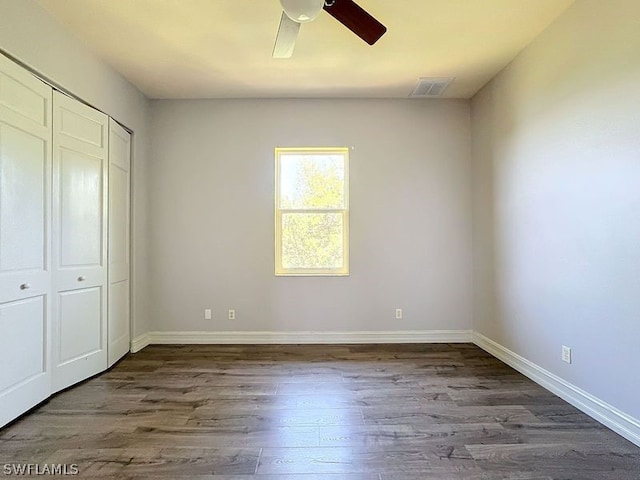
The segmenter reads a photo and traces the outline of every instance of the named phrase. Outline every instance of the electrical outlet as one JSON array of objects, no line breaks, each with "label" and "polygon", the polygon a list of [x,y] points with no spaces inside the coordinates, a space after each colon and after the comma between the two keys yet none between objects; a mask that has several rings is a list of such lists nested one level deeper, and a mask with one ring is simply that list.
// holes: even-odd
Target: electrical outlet
[{"label": "electrical outlet", "polygon": [[397,319],[401,319],[403,318],[403,314],[402,309],[399,308],[395,310],[395,318]]},{"label": "electrical outlet", "polygon": [[233,309],[229,309],[228,312],[228,319],[231,320],[235,320],[235,310]]},{"label": "electrical outlet", "polygon": [[211,320],[212,318],[212,310],[210,309],[205,309],[204,312],[204,319],[207,320]]},{"label": "electrical outlet", "polygon": [[571,352],[571,348],[567,346],[562,346],[562,360],[567,363],[570,364],[572,363]]}]

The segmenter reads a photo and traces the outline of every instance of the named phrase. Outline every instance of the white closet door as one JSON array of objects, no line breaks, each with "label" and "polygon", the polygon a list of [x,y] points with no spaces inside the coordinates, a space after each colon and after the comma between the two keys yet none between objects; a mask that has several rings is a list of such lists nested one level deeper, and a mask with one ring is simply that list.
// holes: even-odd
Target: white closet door
[{"label": "white closet door", "polygon": [[51,88],[0,54],[0,427],[49,396],[50,390],[50,313],[51,277],[49,239],[50,225],[51,135]]},{"label": "white closet door", "polygon": [[130,288],[129,283],[130,261],[130,170],[131,138],[130,134],[113,120],[109,118],[109,270],[108,274],[109,282],[108,300],[109,304],[108,313],[108,361],[109,367],[128,352],[130,347],[130,309],[129,296]]},{"label": "white closet door", "polygon": [[108,116],[58,92],[54,92],[53,203],[53,264],[54,314],[53,318],[54,366],[52,378],[53,391],[57,391],[93,375],[107,368],[107,222],[108,136]]}]

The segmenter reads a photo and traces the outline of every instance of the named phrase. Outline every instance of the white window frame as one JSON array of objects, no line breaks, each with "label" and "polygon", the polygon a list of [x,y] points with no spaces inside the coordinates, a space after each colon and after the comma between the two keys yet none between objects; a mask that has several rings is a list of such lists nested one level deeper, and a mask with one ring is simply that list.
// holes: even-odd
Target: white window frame
[{"label": "white window frame", "polygon": [[[275,152],[275,276],[349,276],[349,147],[276,147]],[[281,208],[279,201],[280,197],[281,177],[280,167],[282,154],[318,155],[327,154],[341,155],[344,159],[344,208],[306,209],[291,209]],[[342,215],[343,225],[343,265],[339,268],[285,268],[282,264],[282,217],[284,213],[337,213]]]}]

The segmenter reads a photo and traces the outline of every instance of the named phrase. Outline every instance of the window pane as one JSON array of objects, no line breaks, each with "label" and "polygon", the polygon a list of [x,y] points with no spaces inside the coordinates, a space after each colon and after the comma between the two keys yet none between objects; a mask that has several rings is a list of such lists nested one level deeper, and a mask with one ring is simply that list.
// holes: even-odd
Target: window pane
[{"label": "window pane", "polygon": [[345,161],[341,154],[289,154],[283,153],[280,157],[280,208],[293,209],[344,208]]},{"label": "window pane", "polygon": [[337,269],[342,267],[344,259],[343,244],[343,215],[339,213],[282,213],[282,267],[288,269]]}]

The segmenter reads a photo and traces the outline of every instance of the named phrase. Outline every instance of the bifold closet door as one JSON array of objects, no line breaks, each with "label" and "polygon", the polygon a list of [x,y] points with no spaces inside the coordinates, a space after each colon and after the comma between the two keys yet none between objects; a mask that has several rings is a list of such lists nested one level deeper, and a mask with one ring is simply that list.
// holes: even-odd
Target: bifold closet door
[{"label": "bifold closet door", "polygon": [[0,54],[0,426],[4,425],[50,395],[51,367],[49,343],[51,280],[49,239],[50,229],[51,131],[51,88]]},{"label": "bifold closet door", "polygon": [[131,135],[113,119],[109,119],[109,233],[108,312],[108,366],[112,365],[130,350],[130,289],[129,282],[130,260],[130,173]]},{"label": "bifold closet door", "polygon": [[58,92],[54,92],[53,135],[53,285],[54,292],[53,337],[53,354],[52,391],[57,391],[107,369],[107,233],[108,131],[108,116]]}]

